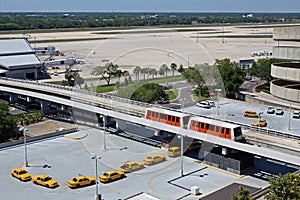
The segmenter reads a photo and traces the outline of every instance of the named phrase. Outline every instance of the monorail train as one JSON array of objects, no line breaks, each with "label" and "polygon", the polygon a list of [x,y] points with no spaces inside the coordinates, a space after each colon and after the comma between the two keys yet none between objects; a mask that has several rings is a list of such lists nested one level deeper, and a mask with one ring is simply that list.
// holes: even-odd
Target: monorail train
[{"label": "monorail train", "polygon": [[240,141],[243,139],[242,134],[241,126],[217,120],[196,116],[191,116],[191,115],[163,109],[154,107],[146,109],[145,118],[150,120],[159,122],[171,125],[176,126],[194,131],[208,134],[228,139],[236,141]]}]

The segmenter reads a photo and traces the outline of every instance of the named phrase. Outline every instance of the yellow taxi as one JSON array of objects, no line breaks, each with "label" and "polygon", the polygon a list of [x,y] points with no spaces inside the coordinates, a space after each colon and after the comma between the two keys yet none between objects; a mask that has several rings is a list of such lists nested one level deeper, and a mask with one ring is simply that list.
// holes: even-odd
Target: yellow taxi
[{"label": "yellow taxi", "polygon": [[139,162],[129,161],[127,162],[126,162],[120,167],[120,171],[127,172],[125,173],[134,171],[144,168],[144,164],[143,162]]},{"label": "yellow taxi", "polygon": [[59,186],[57,181],[51,177],[46,175],[37,175],[32,177],[32,182],[39,185],[44,186],[48,188],[54,188]]},{"label": "yellow taxi", "polygon": [[89,185],[94,185],[96,182],[96,178],[91,176],[86,176],[80,175],[76,177],[75,177],[67,182],[68,187],[73,188],[77,188]]},{"label": "yellow taxi", "polygon": [[162,162],[166,160],[166,157],[162,155],[153,154],[147,157],[143,160],[144,164],[149,165],[150,165]]},{"label": "yellow taxi", "polygon": [[29,181],[31,180],[31,176],[27,171],[22,168],[15,168],[11,170],[10,173],[12,176],[22,181]]},{"label": "yellow taxi", "polygon": [[196,142],[192,142],[189,146],[187,150],[191,151],[197,149],[201,148],[202,144],[202,142],[198,141],[194,141]]},{"label": "yellow taxi", "polygon": [[250,125],[254,126],[261,127],[266,127],[267,125],[267,124],[266,120],[261,118],[258,122],[255,122]]},{"label": "yellow taxi", "polygon": [[181,152],[180,147],[174,146],[175,147],[171,147],[169,148],[167,153],[169,157],[174,157],[182,155],[181,154]]},{"label": "yellow taxi", "polygon": [[250,110],[246,110],[245,112],[244,110],[244,117],[248,117],[257,118],[260,116],[254,111]]},{"label": "yellow taxi", "polygon": [[112,170],[108,171],[99,176],[99,178],[100,182],[105,183],[106,183],[120,179],[125,178],[123,177],[127,177],[126,176],[124,171],[116,170]]}]

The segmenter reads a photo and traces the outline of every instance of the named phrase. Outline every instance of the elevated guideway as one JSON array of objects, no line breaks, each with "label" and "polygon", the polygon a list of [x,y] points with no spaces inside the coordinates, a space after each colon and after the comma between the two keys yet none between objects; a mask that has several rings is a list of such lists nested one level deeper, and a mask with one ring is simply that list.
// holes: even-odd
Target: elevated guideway
[{"label": "elevated guideway", "polygon": [[300,156],[292,155],[274,150],[269,148],[246,144],[233,141],[185,129],[145,119],[144,116],[145,110],[152,105],[135,101],[133,101],[109,95],[97,94],[68,87],[58,86],[47,84],[39,83],[32,81],[17,80],[5,78],[0,78],[0,91],[11,93],[24,95],[44,100],[53,102],[94,113],[104,114],[119,120],[129,121],[135,123],[155,129],[166,131],[197,139],[221,146],[230,148],[260,156],[288,163],[300,166]]}]

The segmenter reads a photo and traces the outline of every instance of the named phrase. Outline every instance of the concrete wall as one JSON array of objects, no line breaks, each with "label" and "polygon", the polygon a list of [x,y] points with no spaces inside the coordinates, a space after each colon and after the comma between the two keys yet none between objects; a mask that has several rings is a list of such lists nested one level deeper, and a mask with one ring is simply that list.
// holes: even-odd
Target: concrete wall
[{"label": "concrete wall", "polygon": [[287,88],[280,86],[276,85],[272,82],[270,85],[270,90],[271,94],[275,96],[283,99],[290,100],[296,102],[300,102],[300,90],[295,89]]},{"label": "concrete wall", "polygon": [[296,68],[292,67],[292,68],[287,65],[286,67],[283,62],[278,65],[276,64],[272,64],[271,67],[271,75],[272,77],[281,79],[286,80],[298,82],[300,82],[300,64],[296,64],[295,62],[295,66],[299,65],[299,68]]},{"label": "concrete wall", "polygon": [[291,46],[277,46],[273,47],[272,54],[274,58],[283,59],[296,60],[300,60],[300,44],[299,42],[299,47]]},{"label": "concrete wall", "polygon": [[273,30],[273,39],[276,40],[299,40],[300,42],[300,27],[298,26],[293,26],[289,27],[285,27],[275,28]]}]

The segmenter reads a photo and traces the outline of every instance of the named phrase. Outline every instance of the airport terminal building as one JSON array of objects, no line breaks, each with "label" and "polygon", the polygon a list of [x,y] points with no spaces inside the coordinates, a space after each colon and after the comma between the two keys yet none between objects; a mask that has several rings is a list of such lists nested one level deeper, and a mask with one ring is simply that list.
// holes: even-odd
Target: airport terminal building
[{"label": "airport terminal building", "polygon": [[[277,42],[277,46],[273,47],[273,57],[279,59],[286,60],[286,62],[272,64],[271,69],[271,74],[274,79],[276,79],[271,82],[270,89],[271,94],[277,97],[287,100],[295,102],[300,102],[300,27],[296,26],[289,27],[274,28],[273,35],[273,39]],[[279,44],[282,42],[284,45]]]},{"label": "airport terminal building", "polygon": [[42,68],[43,64],[37,56],[35,51],[30,45],[26,39],[8,39],[6,40],[0,40],[0,76],[20,79],[24,79],[37,80],[40,72]]}]

